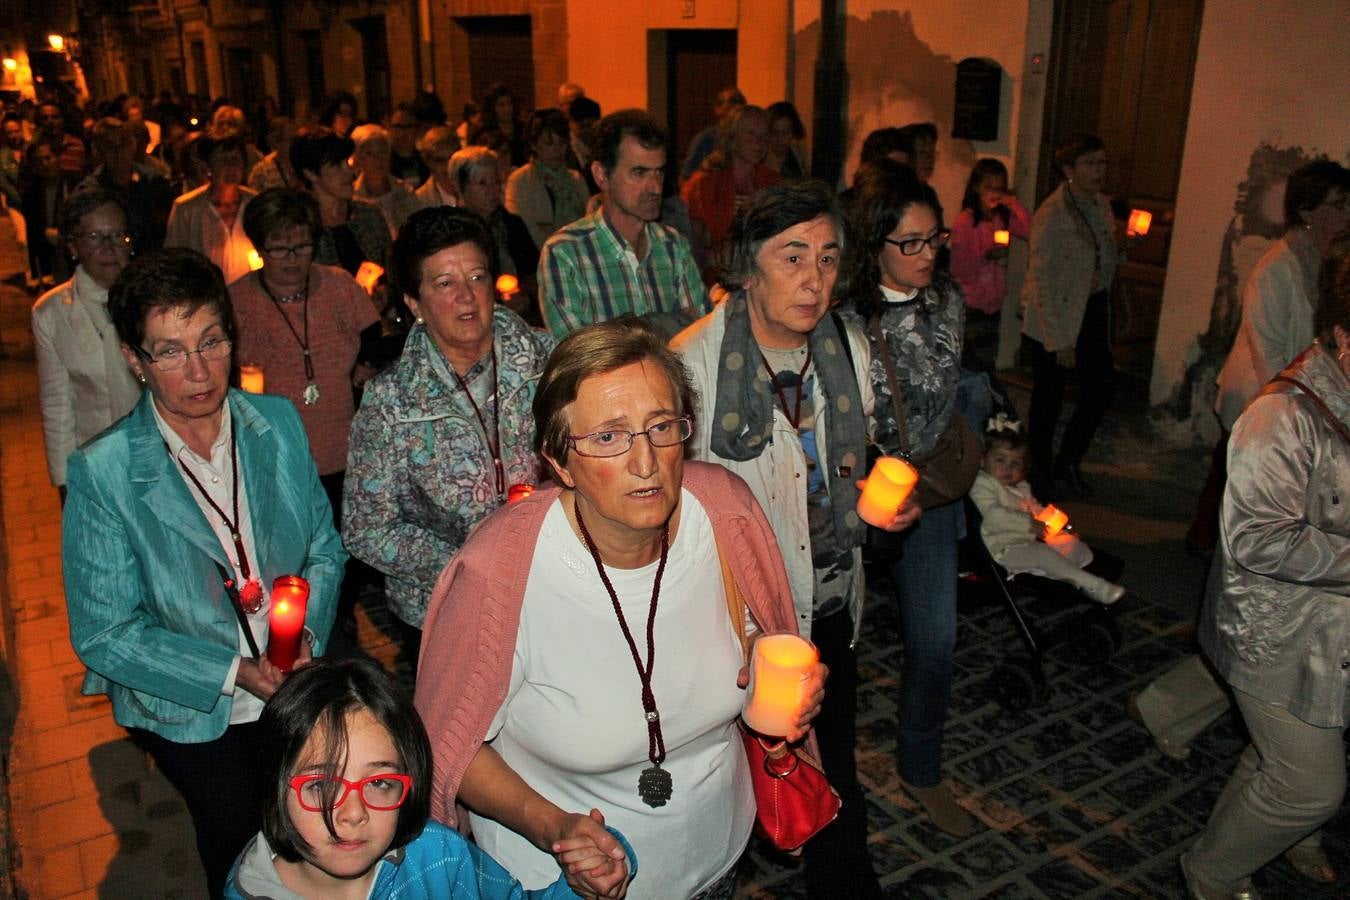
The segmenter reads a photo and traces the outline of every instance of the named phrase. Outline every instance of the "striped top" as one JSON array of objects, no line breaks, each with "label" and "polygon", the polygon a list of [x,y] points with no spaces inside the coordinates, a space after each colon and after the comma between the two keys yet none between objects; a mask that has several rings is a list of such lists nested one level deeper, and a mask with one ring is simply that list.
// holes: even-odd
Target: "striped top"
[{"label": "striped top", "polygon": [[603,208],[560,229],[543,246],[538,273],[541,312],[546,326],[558,339],[583,326],[629,314],[643,316],[653,313],[680,313],[692,320],[711,310],[709,298],[687,240],[672,228],[656,223],[645,224],[648,252],[640,261],[632,249],[604,220]]}]

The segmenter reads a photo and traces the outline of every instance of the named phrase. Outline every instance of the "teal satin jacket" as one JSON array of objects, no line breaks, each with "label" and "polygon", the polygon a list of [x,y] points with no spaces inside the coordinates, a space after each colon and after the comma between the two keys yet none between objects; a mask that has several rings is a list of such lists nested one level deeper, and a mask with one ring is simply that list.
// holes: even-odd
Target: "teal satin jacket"
[{"label": "teal satin jacket", "polygon": [[[220,692],[238,649],[237,620],[215,562],[230,568],[219,542],[167,452],[146,392],[131,413],[71,456],[68,466],[68,497],[63,516],[62,559],[72,645],[87,669],[84,694],[108,693],[119,725],[146,729],[174,742],[193,743],[214,740],[228,727],[233,698]],[[301,574],[311,585],[306,624],[315,636],[314,655],[321,655],[332,626],[346,557],[297,412],[285,398],[250,395],[231,389],[228,397],[254,534],[259,574],[265,583],[282,574]]]}]

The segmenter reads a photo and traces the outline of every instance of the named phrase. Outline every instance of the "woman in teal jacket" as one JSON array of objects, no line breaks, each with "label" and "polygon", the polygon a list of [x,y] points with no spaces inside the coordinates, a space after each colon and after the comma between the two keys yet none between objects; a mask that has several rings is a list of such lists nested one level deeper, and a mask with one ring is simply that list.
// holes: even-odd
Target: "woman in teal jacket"
[{"label": "woman in teal jacket", "polygon": [[63,528],[63,565],[72,643],[87,670],[84,694],[108,693],[116,717],[181,793],[192,817],[211,895],[219,896],[232,859],[259,827],[259,792],[254,770],[257,720],[264,703],[286,676],[266,659],[270,584],[279,575],[301,575],[311,584],[299,665],[323,651],[332,621],[345,557],[297,412],[282,398],[247,395],[229,388],[234,319],[220,270],[197,252],[178,249],[138,258],[125,269],[110,291],[109,309],[129,367],[147,389],[133,412],[71,456]]}]

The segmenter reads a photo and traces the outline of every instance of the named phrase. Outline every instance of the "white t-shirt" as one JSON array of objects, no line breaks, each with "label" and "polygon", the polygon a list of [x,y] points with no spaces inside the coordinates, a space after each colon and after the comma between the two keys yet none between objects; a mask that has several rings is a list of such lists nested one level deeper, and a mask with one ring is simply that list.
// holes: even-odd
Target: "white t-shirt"
[{"label": "white t-shirt", "polygon": [[[735,721],[745,698],[735,679],[742,664],[741,649],[730,623],[711,521],[691,493],[683,490],[681,524],[669,551],[655,621],[653,689],[668,755],[662,766],[672,775],[673,795],[665,806],[651,809],[638,797],[639,774],[650,765],[640,678],[608,595],[588,551],[574,533],[559,501],[546,515],[534,553],[523,604],[508,693],[486,736],[496,751],[534,790],[566,811],[585,813],[596,807],[628,838],[638,857],[640,871],[627,896],[635,900],[692,896],[730,869],[744,850],[753,824],[755,805],[746,759]],[[477,843],[528,888],[546,888],[560,873],[554,858],[496,822],[474,815],[470,818]],[[647,658],[646,627],[657,562],[633,571],[606,567],[644,664]]]}]

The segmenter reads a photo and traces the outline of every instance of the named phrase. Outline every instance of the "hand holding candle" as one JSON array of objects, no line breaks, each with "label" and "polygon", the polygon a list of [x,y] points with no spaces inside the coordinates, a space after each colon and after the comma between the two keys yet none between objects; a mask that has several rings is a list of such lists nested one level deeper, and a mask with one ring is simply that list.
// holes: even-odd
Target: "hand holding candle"
[{"label": "hand holding candle", "polygon": [[900,458],[885,456],[877,459],[863,486],[856,508],[858,514],[865,522],[880,528],[886,528],[896,516],[917,483],[918,473],[910,464]]},{"label": "hand holding candle", "polygon": [[818,664],[818,651],[809,641],[792,634],[778,634],[761,637],[755,642],[750,665],[750,680],[743,718],[750,728],[766,736],[777,737],[793,733],[809,698],[806,692],[808,677]]},{"label": "hand holding candle", "polygon": [[1034,517],[1036,521],[1044,523],[1044,536],[1047,540],[1061,533],[1068,524],[1068,515],[1053,505],[1046,505],[1043,510]]},{"label": "hand holding candle", "polygon": [[283,671],[291,671],[300,652],[300,645],[306,616],[309,584],[303,577],[292,575],[277,577],[273,583],[269,616],[269,638],[267,652],[268,661]]}]

